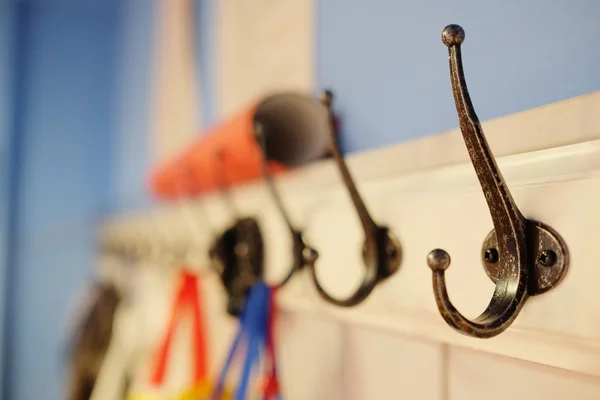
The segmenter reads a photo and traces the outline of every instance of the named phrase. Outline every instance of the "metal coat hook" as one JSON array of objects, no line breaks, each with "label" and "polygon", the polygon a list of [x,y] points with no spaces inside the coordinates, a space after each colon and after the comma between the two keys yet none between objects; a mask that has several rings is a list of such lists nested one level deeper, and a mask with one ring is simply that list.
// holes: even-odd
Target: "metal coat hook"
[{"label": "metal coat hook", "polygon": [[234,316],[240,316],[244,306],[250,289],[257,279],[262,279],[264,266],[264,246],[259,224],[255,218],[247,217],[240,217],[232,197],[228,189],[228,185],[225,173],[224,152],[219,152],[216,156],[221,168],[216,168],[216,175],[220,182],[220,192],[236,219],[223,233],[216,238],[209,251],[209,255],[219,275],[227,293],[227,312]]},{"label": "metal coat hook", "polygon": [[457,25],[448,25],[442,33],[442,41],[448,47],[451,81],[462,134],[489,208],[494,228],[484,241],[482,252],[483,263],[488,275],[496,284],[492,299],[483,313],[473,321],[466,318],[454,307],[448,296],[445,279],[445,270],[450,266],[450,256],[444,250],[436,249],[429,253],[427,261],[433,273],[433,287],[438,309],[447,323],[461,333],[478,338],[487,338],[495,336],[507,329],[516,318],[529,296],[542,294],[556,285],[563,279],[568,267],[568,255],[567,248],[561,237],[550,227],[540,222],[527,220],[516,206],[489,147],[470,98],[464,77],[460,47],[465,37],[464,29]]},{"label": "metal coat hook", "polygon": [[256,121],[254,128],[254,134],[257,142],[261,148],[262,160],[261,164],[264,178],[279,211],[283,218],[292,237],[293,245],[292,251],[293,253],[293,264],[288,273],[276,287],[280,287],[286,284],[291,278],[293,274],[301,270],[306,266],[313,267],[318,257],[317,251],[305,242],[303,236],[303,232],[295,228],[293,225],[279,193],[275,186],[268,164],[268,159],[264,125]]},{"label": "metal coat hook", "polygon": [[365,242],[363,248],[363,258],[365,266],[365,273],[363,281],[357,291],[347,299],[337,299],[328,294],[319,282],[314,268],[312,268],[312,275],[314,283],[321,297],[330,303],[338,306],[349,307],[359,304],[367,298],[377,284],[390,276],[399,269],[401,258],[401,248],[399,242],[387,227],[378,225],[372,219],[363,201],[353,180],[342,155],[337,138],[337,131],[335,118],[331,108],[334,94],[330,91],[324,91],[321,98],[322,103],[327,108],[328,114],[329,132],[332,144],[332,151],[337,165],[359,216],[365,236]]}]

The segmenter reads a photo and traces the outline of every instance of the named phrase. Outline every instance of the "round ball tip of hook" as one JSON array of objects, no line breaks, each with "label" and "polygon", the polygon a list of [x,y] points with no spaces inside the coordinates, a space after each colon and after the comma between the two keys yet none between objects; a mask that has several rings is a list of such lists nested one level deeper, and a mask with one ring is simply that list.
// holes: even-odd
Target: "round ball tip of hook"
[{"label": "round ball tip of hook", "polygon": [[450,265],[451,259],[449,254],[445,251],[441,249],[435,249],[430,252],[427,257],[427,263],[430,268],[434,271],[445,271]]},{"label": "round ball tip of hook", "polygon": [[445,27],[442,33],[442,39],[443,43],[447,46],[451,46],[460,45],[464,42],[465,36],[465,32],[461,26],[456,24],[452,24]]},{"label": "round ball tip of hook", "polygon": [[321,101],[325,106],[329,107],[332,105],[333,101],[333,93],[331,90],[327,89],[321,93]]}]

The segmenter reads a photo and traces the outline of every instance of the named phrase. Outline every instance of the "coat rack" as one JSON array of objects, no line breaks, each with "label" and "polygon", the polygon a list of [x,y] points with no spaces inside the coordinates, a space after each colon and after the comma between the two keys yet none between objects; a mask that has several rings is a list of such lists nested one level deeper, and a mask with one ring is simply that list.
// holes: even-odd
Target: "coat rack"
[{"label": "coat rack", "polygon": [[[313,96],[284,94],[285,100],[306,103],[304,118],[314,110],[331,142],[332,159],[279,176],[272,166],[287,162],[268,141],[272,130],[266,114],[254,113],[250,133],[256,145],[259,176],[245,185],[232,185],[230,193],[236,197],[236,214],[256,218],[249,230],[259,250],[252,253],[257,261],[250,270],[255,277],[277,269],[284,277],[275,284],[284,287],[277,297],[285,311],[317,313],[352,323],[380,327],[433,340],[487,351],[593,374],[591,357],[600,353],[595,346],[597,338],[586,323],[571,321],[569,309],[588,310],[591,318],[600,317],[574,292],[574,287],[591,288],[595,272],[590,269],[595,260],[587,239],[598,222],[589,205],[600,200],[600,142],[596,127],[600,126],[600,115],[590,115],[585,127],[568,118],[582,108],[600,110],[600,92],[485,123],[487,136],[494,138],[495,159],[473,107],[466,85],[461,58],[464,31],[458,25],[448,25],[441,36],[449,51],[450,75],[460,128],[448,134],[390,148],[344,158],[337,143],[331,92],[325,92],[320,103]],[[117,241],[112,250],[139,257],[158,251],[183,255],[190,246],[213,260],[241,259],[244,254],[232,232],[231,213],[220,194],[198,192],[197,203],[216,225],[204,233],[214,239],[214,232],[228,232],[233,238],[226,244],[225,235],[215,241],[177,243],[158,238],[154,243]],[[353,269],[366,272],[355,293],[340,299],[328,293],[316,277],[316,269],[328,270],[342,284],[350,282],[346,272]],[[349,264],[317,257],[321,254],[359,253],[364,248],[364,257]],[[534,150],[518,140],[532,127],[545,132]],[[107,223],[106,237],[115,238],[135,223],[126,220]],[[276,266],[269,260],[273,248],[285,248],[292,262]],[[341,209],[339,200],[349,192],[353,210],[341,210],[342,218],[327,220],[329,213]],[[344,226],[357,226],[356,212],[366,242],[357,245]],[[553,335],[570,337],[588,351],[576,351],[574,343],[538,339]],[[470,307],[486,300],[490,303],[479,317],[472,319]],[[579,362],[551,359],[553,345]],[[447,290],[446,275],[451,255],[465,269],[454,267]],[[315,230],[327,225],[330,240],[315,240]],[[579,134],[575,145],[564,146],[565,131]],[[277,228],[265,222],[265,217],[274,214],[284,223]],[[260,104],[270,111],[280,98],[274,95]],[[502,334],[502,341],[477,341],[472,338],[491,338]],[[138,222],[150,218],[142,215],[131,219]],[[172,224],[172,230],[184,224],[182,220]],[[482,295],[493,290],[492,300]],[[448,326],[463,334],[454,336]],[[310,217],[318,212],[318,224]],[[570,266],[570,259],[577,260],[577,265]],[[540,298],[527,302],[532,295]]]}]

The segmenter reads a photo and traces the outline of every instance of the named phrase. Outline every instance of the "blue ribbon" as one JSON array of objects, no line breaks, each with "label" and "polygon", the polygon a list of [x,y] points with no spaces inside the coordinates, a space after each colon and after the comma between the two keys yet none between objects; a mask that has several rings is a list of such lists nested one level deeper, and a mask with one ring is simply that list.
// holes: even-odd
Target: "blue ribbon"
[{"label": "blue ribbon", "polygon": [[231,347],[212,396],[213,400],[219,400],[224,388],[227,374],[235,357],[240,350],[240,346],[245,347],[246,353],[243,365],[240,382],[235,394],[235,400],[245,400],[253,367],[257,364],[260,359],[261,353],[265,347],[269,312],[269,298],[270,288],[263,282],[259,280],[251,289],[245,306],[240,319],[240,325]]},{"label": "blue ribbon", "polygon": [[236,396],[236,400],[245,400],[252,369],[259,361],[261,353],[261,349],[264,349],[266,340],[266,331],[268,320],[268,299],[269,289],[262,281],[255,284],[252,290],[251,296],[255,297],[252,306],[256,305],[254,320],[253,329],[249,330],[250,336],[248,349],[242,372],[240,384],[237,390]]}]

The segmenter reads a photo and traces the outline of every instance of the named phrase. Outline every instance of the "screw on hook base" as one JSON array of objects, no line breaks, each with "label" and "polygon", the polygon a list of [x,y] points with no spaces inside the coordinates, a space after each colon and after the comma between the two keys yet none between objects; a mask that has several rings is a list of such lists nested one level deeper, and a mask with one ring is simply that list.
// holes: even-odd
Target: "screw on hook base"
[{"label": "screw on hook base", "polygon": [[489,248],[484,251],[483,259],[484,257],[485,262],[494,264],[498,262],[499,258],[498,250],[495,248]]},{"label": "screw on hook base", "polygon": [[552,267],[556,262],[557,257],[555,252],[551,250],[542,250],[538,255],[537,261],[541,266],[546,267]]}]

